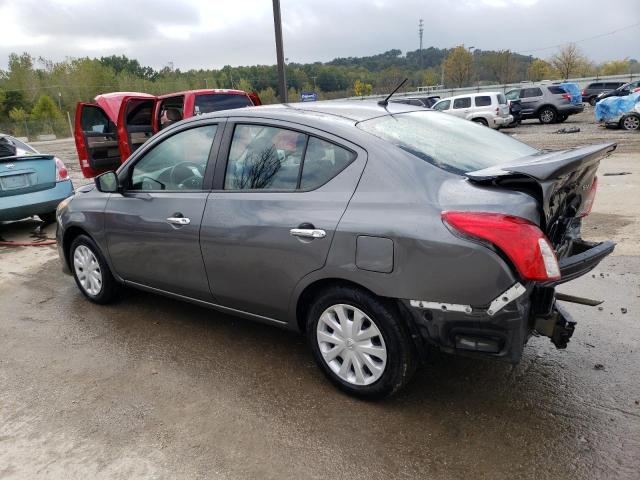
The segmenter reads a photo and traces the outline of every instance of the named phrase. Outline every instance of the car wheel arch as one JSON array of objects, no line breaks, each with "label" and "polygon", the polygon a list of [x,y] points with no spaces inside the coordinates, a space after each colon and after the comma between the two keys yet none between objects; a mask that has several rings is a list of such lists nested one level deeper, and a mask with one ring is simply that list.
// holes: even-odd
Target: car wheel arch
[{"label": "car wheel arch", "polygon": [[92,239],[90,234],[84,229],[78,226],[73,225],[69,227],[65,230],[64,235],[62,241],[62,248],[64,253],[65,261],[71,269],[70,256],[70,249],[74,239],[81,235],[85,235]]}]

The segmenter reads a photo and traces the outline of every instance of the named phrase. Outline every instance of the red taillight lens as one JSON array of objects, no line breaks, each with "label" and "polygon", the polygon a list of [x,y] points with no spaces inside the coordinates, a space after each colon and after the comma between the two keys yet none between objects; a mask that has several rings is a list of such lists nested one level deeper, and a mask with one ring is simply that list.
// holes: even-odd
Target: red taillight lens
[{"label": "red taillight lens", "polygon": [[56,182],[60,181],[65,180],[69,178],[68,171],[65,166],[63,162],[59,158],[55,157],[56,173]]},{"label": "red taillight lens", "polygon": [[480,212],[461,212],[450,211],[441,213],[444,222],[459,232],[469,236],[488,241],[501,250],[513,263],[523,278],[529,280],[538,280],[542,281],[559,279],[561,275],[556,257],[550,242],[539,227],[524,218],[496,213]]},{"label": "red taillight lens", "polygon": [[583,90],[581,94],[583,95],[581,96],[586,96],[586,90],[587,89]]},{"label": "red taillight lens", "polygon": [[571,97],[572,98],[570,94],[564,93],[563,95],[562,93],[562,97],[567,100],[570,101],[571,101]]},{"label": "red taillight lens", "polygon": [[588,191],[585,195],[581,206],[577,214],[577,217],[584,217],[590,214],[594,204],[598,181],[597,176],[593,180],[591,185]]}]

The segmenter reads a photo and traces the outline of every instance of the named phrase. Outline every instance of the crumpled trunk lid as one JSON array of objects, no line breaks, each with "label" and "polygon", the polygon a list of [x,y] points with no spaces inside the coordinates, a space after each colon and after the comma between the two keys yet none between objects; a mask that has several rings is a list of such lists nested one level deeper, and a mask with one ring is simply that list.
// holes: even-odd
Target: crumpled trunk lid
[{"label": "crumpled trunk lid", "polygon": [[526,192],[536,198],[540,209],[541,227],[556,247],[561,243],[569,226],[578,213],[589,192],[601,160],[616,149],[616,142],[599,144],[559,151],[542,151],[538,154],[522,158],[513,162],[467,173],[467,178],[474,183],[495,186],[507,189]]}]

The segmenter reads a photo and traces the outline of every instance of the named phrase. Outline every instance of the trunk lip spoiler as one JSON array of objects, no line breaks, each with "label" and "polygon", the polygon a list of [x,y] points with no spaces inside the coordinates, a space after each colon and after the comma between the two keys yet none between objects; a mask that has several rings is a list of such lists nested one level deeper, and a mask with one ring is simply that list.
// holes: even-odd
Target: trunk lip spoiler
[{"label": "trunk lip spoiler", "polygon": [[18,155],[12,156],[0,157],[0,162],[20,160],[43,159],[51,159],[55,158],[55,155],[45,154],[29,154],[27,155]]},{"label": "trunk lip spoiler", "polygon": [[512,175],[525,175],[541,181],[557,178],[576,170],[580,166],[586,166],[600,160],[612,152],[618,147],[616,141],[563,150],[549,151],[542,151],[538,154],[523,157],[515,161],[466,173],[465,175],[469,180],[481,182]]}]

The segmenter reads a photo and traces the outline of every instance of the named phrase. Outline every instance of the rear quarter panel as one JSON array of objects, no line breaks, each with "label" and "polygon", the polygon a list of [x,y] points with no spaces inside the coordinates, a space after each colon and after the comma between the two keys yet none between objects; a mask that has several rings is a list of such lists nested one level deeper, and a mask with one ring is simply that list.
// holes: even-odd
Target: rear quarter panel
[{"label": "rear quarter panel", "polygon": [[[487,189],[471,185],[462,177],[448,173],[383,142],[376,142],[378,148],[369,151],[369,160],[357,189],[337,229],[325,267],[309,275],[298,286],[294,299],[312,282],[325,278],[336,278],[352,281],[381,296],[406,299],[416,299],[481,306],[486,305],[517,281],[510,266],[496,253],[483,245],[458,238],[441,221],[441,211],[454,209],[505,212],[537,220],[535,201],[525,194]],[[362,235],[392,239],[393,243],[393,270],[389,273],[367,271],[356,266],[356,247],[358,237]],[[291,305],[295,312],[295,301]]]}]

